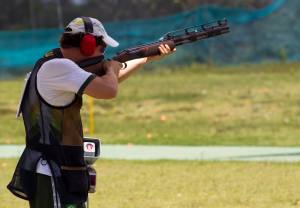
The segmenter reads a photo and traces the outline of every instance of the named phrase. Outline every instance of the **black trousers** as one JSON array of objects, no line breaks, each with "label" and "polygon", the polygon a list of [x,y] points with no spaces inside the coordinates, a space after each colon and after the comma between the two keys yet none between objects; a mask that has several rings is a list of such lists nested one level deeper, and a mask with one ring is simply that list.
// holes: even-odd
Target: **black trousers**
[{"label": "black trousers", "polygon": [[86,208],[85,204],[61,204],[58,194],[55,190],[54,185],[50,176],[45,175],[41,174],[37,174],[37,185],[36,194],[33,199],[33,200],[29,201],[30,207],[31,208]]}]

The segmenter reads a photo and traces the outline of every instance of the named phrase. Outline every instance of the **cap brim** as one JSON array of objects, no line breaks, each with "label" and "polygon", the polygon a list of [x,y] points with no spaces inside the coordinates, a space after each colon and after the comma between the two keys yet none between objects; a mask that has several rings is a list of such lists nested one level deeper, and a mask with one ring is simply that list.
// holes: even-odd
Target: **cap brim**
[{"label": "cap brim", "polygon": [[108,45],[112,47],[118,47],[119,45],[119,43],[115,40],[109,36],[105,36],[103,39],[104,42]]}]

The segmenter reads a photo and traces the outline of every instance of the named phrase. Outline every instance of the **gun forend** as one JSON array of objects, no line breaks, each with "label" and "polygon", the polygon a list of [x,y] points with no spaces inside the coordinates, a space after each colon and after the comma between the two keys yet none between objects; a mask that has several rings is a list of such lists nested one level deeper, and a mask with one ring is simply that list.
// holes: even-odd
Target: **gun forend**
[{"label": "gun forend", "polygon": [[129,60],[146,57],[158,55],[160,55],[159,46],[159,45],[163,44],[167,44],[170,48],[172,51],[175,47],[175,45],[174,41],[170,40],[162,40],[164,41],[159,41],[154,43],[142,45],[132,48],[126,49],[118,53],[117,54],[113,59],[114,60],[121,62],[125,62]]}]

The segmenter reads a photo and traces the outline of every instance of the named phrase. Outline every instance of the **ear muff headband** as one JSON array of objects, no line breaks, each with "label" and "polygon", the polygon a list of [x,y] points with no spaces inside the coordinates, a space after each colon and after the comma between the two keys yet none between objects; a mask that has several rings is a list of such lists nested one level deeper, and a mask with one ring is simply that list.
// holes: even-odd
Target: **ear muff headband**
[{"label": "ear muff headband", "polygon": [[92,35],[93,31],[93,24],[90,18],[88,17],[81,17],[84,23],[85,31],[87,33],[91,33]]},{"label": "ear muff headband", "polygon": [[94,54],[97,45],[96,40],[96,38],[92,35],[93,31],[93,24],[90,18],[88,17],[81,17],[83,21],[85,29],[85,33],[80,42],[80,50],[82,54],[82,55],[86,56],[90,56]]}]

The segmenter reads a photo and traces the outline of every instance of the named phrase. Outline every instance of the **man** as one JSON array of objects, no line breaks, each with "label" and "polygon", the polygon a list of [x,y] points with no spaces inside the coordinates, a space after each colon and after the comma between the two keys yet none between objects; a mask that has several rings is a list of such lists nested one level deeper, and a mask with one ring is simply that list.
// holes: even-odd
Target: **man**
[{"label": "man", "polygon": [[[12,180],[8,186],[9,190],[18,197],[28,200],[31,208],[84,207],[87,199],[89,184],[87,171],[83,156],[83,135],[80,114],[80,110],[82,103],[82,93],[100,99],[110,99],[116,97],[118,89],[118,83],[126,79],[149,61],[159,57],[150,57],[132,60],[125,63],[104,60],[103,54],[106,46],[117,47],[118,43],[107,34],[101,22],[93,18],[81,17],[75,19],[69,23],[61,37],[60,48],[52,50],[36,63],[27,82],[20,104],[20,112],[23,116],[26,134],[26,147],[18,163]],[[160,58],[171,53],[170,48],[166,45],[161,45],[159,49],[161,53]],[[97,64],[87,64],[91,58],[98,59]],[[81,69],[84,64],[89,66]]]}]

